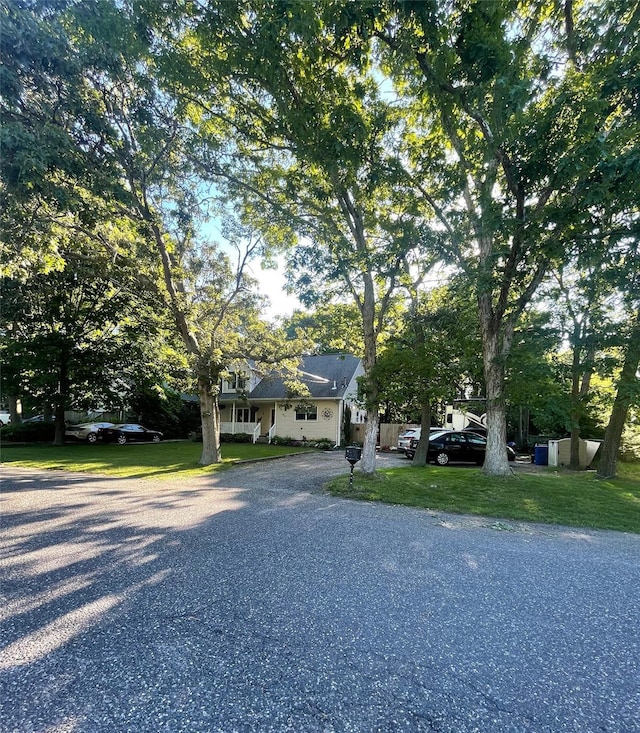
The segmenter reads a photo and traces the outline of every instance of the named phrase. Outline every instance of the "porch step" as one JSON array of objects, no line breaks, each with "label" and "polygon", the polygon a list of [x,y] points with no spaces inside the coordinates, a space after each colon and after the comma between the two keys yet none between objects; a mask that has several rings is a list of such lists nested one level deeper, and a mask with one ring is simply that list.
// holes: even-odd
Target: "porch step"
[{"label": "porch step", "polygon": [[256,442],[259,443],[263,443],[267,444],[269,442],[268,437],[267,435],[261,435],[257,438]]}]

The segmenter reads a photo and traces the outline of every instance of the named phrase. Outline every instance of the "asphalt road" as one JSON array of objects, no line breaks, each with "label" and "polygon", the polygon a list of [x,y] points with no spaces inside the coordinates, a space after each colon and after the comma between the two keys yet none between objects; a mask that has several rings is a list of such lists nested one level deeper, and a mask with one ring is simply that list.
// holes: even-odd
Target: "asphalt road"
[{"label": "asphalt road", "polygon": [[128,480],[3,468],[0,560],[2,633],[0,660],[0,731],[54,733],[292,732],[299,733],[439,731],[449,733],[638,733],[640,727],[640,536],[518,524],[334,499],[319,491],[325,477],[348,469],[342,454],[316,454],[234,469],[212,479],[187,482]]}]

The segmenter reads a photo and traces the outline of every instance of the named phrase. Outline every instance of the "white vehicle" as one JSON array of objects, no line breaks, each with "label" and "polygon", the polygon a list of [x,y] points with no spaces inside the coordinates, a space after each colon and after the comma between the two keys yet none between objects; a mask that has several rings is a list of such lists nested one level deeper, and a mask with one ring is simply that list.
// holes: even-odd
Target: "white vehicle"
[{"label": "white vehicle", "polygon": [[97,422],[95,423],[85,423],[69,426],[65,431],[65,437],[77,440],[82,440],[92,444],[97,442],[99,430],[104,428],[113,427],[113,422]]},{"label": "white vehicle", "polygon": [[412,439],[419,439],[421,434],[421,428],[414,428],[406,431],[399,436],[397,444],[398,451],[404,453],[410,446]]},{"label": "white vehicle", "polygon": [[0,427],[1,427],[11,422],[10,414],[8,411],[4,410],[0,410]]}]

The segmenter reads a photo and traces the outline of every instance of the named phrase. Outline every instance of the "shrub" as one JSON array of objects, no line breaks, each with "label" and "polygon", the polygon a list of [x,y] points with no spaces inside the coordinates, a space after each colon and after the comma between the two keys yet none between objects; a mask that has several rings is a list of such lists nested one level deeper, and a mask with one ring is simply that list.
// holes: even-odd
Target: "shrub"
[{"label": "shrub", "polygon": [[248,433],[237,433],[232,437],[234,438],[233,442],[240,443],[250,443],[254,440],[252,434]]},{"label": "shrub", "polygon": [[55,435],[55,423],[52,421],[38,422],[15,425],[8,425],[3,427],[0,431],[0,436],[3,441],[12,442],[53,442]]},{"label": "shrub", "polygon": [[292,437],[288,436],[281,436],[275,435],[272,439],[272,444],[277,445],[289,446],[301,443],[299,441],[295,441]]}]

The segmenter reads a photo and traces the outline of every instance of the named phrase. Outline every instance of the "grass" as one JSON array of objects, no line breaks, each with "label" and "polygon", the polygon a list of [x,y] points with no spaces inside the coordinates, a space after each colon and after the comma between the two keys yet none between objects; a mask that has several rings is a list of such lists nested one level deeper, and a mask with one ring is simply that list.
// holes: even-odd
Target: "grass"
[{"label": "grass", "polygon": [[373,479],[367,479],[355,472],[352,489],[347,476],[336,478],[326,486],[333,495],[348,498],[434,509],[446,512],[485,516],[509,520],[546,523],[640,533],[640,464],[619,464],[619,477],[611,480],[599,480],[593,472],[571,472],[567,470],[544,469],[534,472],[518,469],[513,477],[498,478],[485,476],[480,469],[447,467],[401,467],[379,471]]},{"label": "grass", "polygon": [[203,444],[190,441],[168,441],[157,444],[147,444],[119,446],[114,444],[105,445],[67,444],[61,447],[41,444],[34,444],[14,446],[3,444],[0,451],[1,463],[20,467],[44,469],[60,469],[75,472],[86,472],[123,478],[164,479],[197,477],[220,471],[242,460],[253,460],[289,454],[310,449],[262,444],[222,443],[222,463],[205,467],[198,465]]}]

